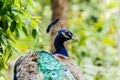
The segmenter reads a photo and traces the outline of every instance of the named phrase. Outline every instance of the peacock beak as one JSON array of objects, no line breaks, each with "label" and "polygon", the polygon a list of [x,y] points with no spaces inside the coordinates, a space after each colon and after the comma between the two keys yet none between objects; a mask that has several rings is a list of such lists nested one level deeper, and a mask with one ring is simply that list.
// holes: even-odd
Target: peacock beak
[{"label": "peacock beak", "polygon": [[77,41],[81,40],[77,37],[75,36],[72,36],[73,41],[74,40],[79,40]]}]

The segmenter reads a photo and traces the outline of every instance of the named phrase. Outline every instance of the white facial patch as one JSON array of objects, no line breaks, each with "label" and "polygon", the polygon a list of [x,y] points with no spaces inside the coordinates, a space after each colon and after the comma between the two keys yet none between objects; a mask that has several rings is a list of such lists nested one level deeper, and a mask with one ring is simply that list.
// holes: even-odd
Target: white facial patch
[{"label": "white facial patch", "polygon": [[63,31],[62,34],[65,38],[69,38]]}]

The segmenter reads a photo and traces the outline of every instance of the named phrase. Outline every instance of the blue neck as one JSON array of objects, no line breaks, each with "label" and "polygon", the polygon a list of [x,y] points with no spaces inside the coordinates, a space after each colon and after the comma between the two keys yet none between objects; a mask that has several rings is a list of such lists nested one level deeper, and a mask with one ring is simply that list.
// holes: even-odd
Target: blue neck
[{"label": "blue neck", "polygon": [[55,39],[54,44],[56,51],[52,53],[55,54],[61,54],[68,57],[68,53],[63,43],[67,40],[62,37],[63,36],[57,35]]}]

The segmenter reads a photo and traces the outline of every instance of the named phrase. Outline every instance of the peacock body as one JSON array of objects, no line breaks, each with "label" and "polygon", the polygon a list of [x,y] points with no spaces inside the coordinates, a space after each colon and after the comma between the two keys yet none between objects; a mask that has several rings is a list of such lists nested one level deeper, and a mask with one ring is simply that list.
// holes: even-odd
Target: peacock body
[{"label": "peacock body", "polygon": [[[16,62],[14,68],[14,80],[84,80],[84,79],[81,73],[81,70],[80,70],[78,65],[70,59],[69,59],[67,50],[66,49],[64,45],[64,42],[72,39],[79,39],[74,36],[73,35],[70,31],[66,30],[59,30],[54,42],[55,47],[56,51],[51,54],[47,52],[43,51],[36,51],[35,53],[29,54],[30,55],[20,57]],[[57,19],[53,21],[48,27],[46,31],[49,32],[50,29],[52,25],[53,25],[60,19]]]}]

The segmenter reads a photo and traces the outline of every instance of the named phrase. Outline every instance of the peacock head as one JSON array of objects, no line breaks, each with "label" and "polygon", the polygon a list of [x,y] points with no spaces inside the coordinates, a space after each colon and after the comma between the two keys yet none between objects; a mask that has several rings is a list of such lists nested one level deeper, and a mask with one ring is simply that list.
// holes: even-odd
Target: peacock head
[{"label": "peacock head", "polygon": [[57,37],[58,36],[65,41],[73,39],[74,40],[79,40],[79,38],[73,35],[73,33],[68,30],[59,30],[58,33]]},{"label": "peacock head", "polygon": [[[80,39],[75,36],[73,36],[72,32],[68,31],[70,30],[66,30],[60,29],[62,30],[59,30],[57,35],[55,41],[59,39],[60,40],[63,42],[69,40],[73,39],[74,40],[78,40]],[[46,30],[47,34],[49,32],[52,25],[56,24],[59,20],[59,18],[57,18],[54,20],[49,24],[47,29]]]},{"label": "peacock head", "polygon": [[73,36],[72,32],[71,32],[68,30],[59,30],[57,35],[54,41],[54,45],[56,50],[53,54],[61,54],[68,57],[68,53],[63,43],[66,41],[73,39],[75,40],[79,40],[79,38],[78,38],[74,36]]}]

